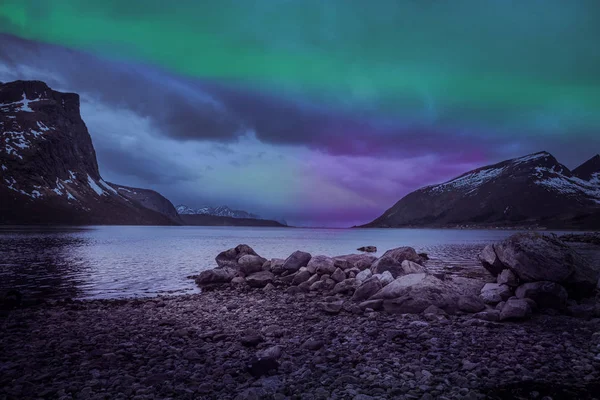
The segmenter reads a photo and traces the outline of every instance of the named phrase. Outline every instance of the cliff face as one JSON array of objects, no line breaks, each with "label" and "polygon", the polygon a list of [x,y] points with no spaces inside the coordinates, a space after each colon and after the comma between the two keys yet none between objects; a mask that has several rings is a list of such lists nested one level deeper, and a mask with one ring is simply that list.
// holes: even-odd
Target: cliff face
[{"label": "cliff face", "polygon": [[17,81],[0,85],[0,224],[173,224],[178,222],[174,215],[160,212],[162,207],[149,206],[150,202],[129,198],[104,181],[100,174],[92,141],[79,110],[79,95],[71,93],[63,93],[52,90],[45,83],[38,81]]},{"label": "cliff face", "polygon": [[532,226],[553,228],[590,229],[600,227],[598,216],[600,212],[600,182],[592,177],[588,180],[583,179],[558,162],[550,153],[542,152],[473,170],[445,183],[425,187],[407,195],[381,216],[363,227],[411,227],[428,226],[435,227],[468,226]]}]

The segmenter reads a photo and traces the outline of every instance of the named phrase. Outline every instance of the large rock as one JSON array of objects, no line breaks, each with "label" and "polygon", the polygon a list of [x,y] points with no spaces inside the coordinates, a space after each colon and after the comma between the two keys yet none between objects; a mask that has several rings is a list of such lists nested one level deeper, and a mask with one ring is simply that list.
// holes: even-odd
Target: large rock
[{"label": "large rock", "polygon": [[336,269],[333,259],[329,257],[321,255],[318,255],[311,258],[309,262],[307,267],[309,270],[313,270],[317,273],[321,275],[326,274],[330,275],[334,273]]},{"label": "large rock", "polygon": [[363,282],[370,278],[373,275],[369,268],[365,270],[361,271],[357,274],[355,278],[360,282]]},{"label": "large rock", "polygon": [[533,233],[521,233],[512,236],[501,243],[494,245],[494,250],[502,264],[513,272],[521,282],[551,281],[562,284],[567,290],[570,296],[575,298],[584,297],[591,294],[595,287],[599,273],[593,269],[587,260],[565,243],[555,237]]},{"label": "large rock", "polygon": [[502,285],[495,283],[486,283],[481,290],[480,295],[483,301],[488,304],[496,304],[506,300],[510,298],[513,294],[511,289],[506,285]]},{"label": "large rock", "polygon": [[333,292],[337,294],[340,293],[350,294],[352,295],[359,285],[359,282],[354,278],[348,278],[336,284],[333,289]]},{"label": "large rock", "polygon": [[307,266],[312,257],[310,253],[300,251],[296,251],[289,256],[285,261],[282,266],[283,270],[291,272],[296,272],[301,268]]},{"label": "large rock", "polygon": [[389,271],[386,271],[381,274],[376,274],[371,276],[375,277],[381,281],[383,286],[385,286],[389,284],[394,281],[394,277],[392,275]]},{"label": "large rock", "polygon": [[445,282],[429,274],[422,273],[420,274],[409,274],[398,278],[371,297],[370,300],[380,299],[384,299],[383,307],[387,311],[393,313],[421,313],[430,306],[434,305],[448,312],[453,313],[457,310],[457,300],[458,296],[454,289]]},{"label": "large rock", "polygon": [[276,258],[272,258],[270,264],[270,271],[275,274],[278,275],[282,274],[284,272],[283,265],[285,261],[286,260]]},{"label": "large rock", "polygon": [[388,271],[394,276],[394,278],[407,274],[403,268],[402,263],[407,260],[417,264],[423,262],[422,258],[420,257],[412,247],[402,247],[390,250],[389,250],[381,257],[371,264],[371,271],[375,274],[379,274]]},{"label": "large rock", "polygon": [[339,268],[337,268],[333,273],[331,276],[332,279],[337,282],[341,282],[346,279],[346,274]]},{"label": "large rock", "polygon": [[336,264],[336,267],[340,267],[342,269],[357,268],[361,271],[371,267],[371,266],[376,259],[377,261],[377,257],[371,255],[365,254],[351,254],[349,255],[345,255],[333,257]]},{"label": "large rock", "polygon": [[375,278],[370,278],[364,282],[357,288],[352,297],[352,301],[359,302],[365,301],[370,298],[374,295],[380,290],[381,290],[383,286],[379,279]]},{"label": "large rock", "polygon": [[526,319],[530,317],[532,313],[531,307],[527,301],[523,299],[510,299],[503,306],[499,317],[500,321],[509,320],[521,320]]},{"label": "large rock", "polygon": [[238,263],[240,271],[246,275],[249,275],[255,272],[263,271],[263,265],[267,260],[261,257],[256,255],[246,254],[238,259]]},{"label": "large rock", "polygon": [[458,297],[458,310],[469,313],[477,313],[485,309],[485,304],[480,298],[475,296],[464,295]]},{"label": "large rock", "polygon": [[299,285],[304,282],[308,281],[311,277],[311,273],[307,270],[302,270],[295,274],[293,279],[292,281],[292,285]]},{"label": "large rock", "polygon": [[366,252],[370,253],[377,252],[377,247],[375,246],[364,246],[357,249],[359,251]]},{"label": "large rock", "polygon": [[514,273],[510,270],[509,269],[505,269],[498,275],[497,279],[497,283],[500,284],[504,284],[513,287],[519,286],[518,280]]},{"label": "large rock", "polygon": [[195,281],[200,285],[229,283],[237,275],[237,270],[229,267],[225,267],[223,268],[219,268],[203,271],[199,274]]},{"label": "large rock", "polygon": [[215,259],[218,266],[222,268],[226,267],[235,268],[239,268],[238,260],[245,255],[259,256],[250,246],[244,244],[240,244],[234,248],[221,252]]},{"label": "large rock", "polygon": [[250,275],[250,276],[246,277],[246,282],[250,287],[257,288],[261,288],[265,287],[269,283],[273,283],[274,276],[271,272],[267,271],[261,271]]},{"label": "large rock", "polygon": [[493,245],[487,245],[482,251],[479,255],[479,259],[485,269],[489,271],[493,276],[497,276],[502,272],[505,267],[499,259],[496,253]]},{"label": "large rock", "polygon": [[528,298],[534,300],[537,306],[542,309],[547,308],[562,309],[566,306],[568,294],[564,287],[554,282],[544,281],[536,282],[526,283],[520,286],[516,290],[516,296],[521,299]]}]

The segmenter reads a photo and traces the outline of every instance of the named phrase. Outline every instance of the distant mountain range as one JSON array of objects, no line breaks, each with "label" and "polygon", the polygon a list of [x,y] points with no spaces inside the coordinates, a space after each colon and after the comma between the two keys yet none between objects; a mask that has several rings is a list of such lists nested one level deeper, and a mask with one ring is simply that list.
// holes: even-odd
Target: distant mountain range
[{"label": "distant mountain range", "polygon": [[541,152],[476,169],[444,183],[425,187],[405,196],[378,218],[362,227],[515,227],[569,229],[600,229],[600,156],[596,155],[572,171],[560,163],[548,152]]},{"label": "distant mountain range", "polygon": [[251,214],[222,207],[211,209],[215,216],[197,215],[185,215],[183,219],[171,202],[157,192],[147,189],[135,188],[106,182],[100,174],[92,141],[86,126],[80,115],[80,102],[78,94],[53,91],[42,81],[16,81],[0,85],[0,224],[61,224],[84,225],[106,224],[125,225],[173,225],[282,226],[278,222],[258,219]]},{"label": "distant mountain range", "polygon": [[258,215],[250,213],[245,211],[239,210],[235,210],[231,209],[227,206],[210,207],[192,208],[185,205],[179,205],[175,208],[180,215],[208,215],[226,217],[237,218],[260,219]]}]

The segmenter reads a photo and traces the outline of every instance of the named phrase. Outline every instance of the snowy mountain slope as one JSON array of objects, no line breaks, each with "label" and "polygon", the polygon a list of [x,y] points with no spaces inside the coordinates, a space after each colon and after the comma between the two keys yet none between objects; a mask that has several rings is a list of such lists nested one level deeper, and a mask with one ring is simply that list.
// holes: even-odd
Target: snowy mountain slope
[{"label": "snowy mountain slope", "polygon": [[600,183],[594,170],[590,174],[589,179],[583,179],[558,162],[552,155],[546,152],[541,152],[476,169],[444,183],[425,187],[407,195],[381,216],[365,227],[434,226],[514,226],[585,227],[585,215],[594,215],[600,211]]},{"label": "snowy mountain slope", "polygon": [[185,205],[178,205],[176,208],[178,213],[181,215],[208,215],[225,217],[238,218],[261,219],[258,215],[250,213],[240,210],[233,210],[226,206],[210,207],[192,208]]},{"label": "snowy mountain slope", "polygon": [[38,81],[17,81],[0,85],[0,224],[51,224],[55,223],[84,224],[171,224],[175,223],[171,218],[123,195],[102,179],[98,169],[95,152],[90,136],[79,112],[79,95],[71,93],[60,93],[49,88],[45,83]]}]

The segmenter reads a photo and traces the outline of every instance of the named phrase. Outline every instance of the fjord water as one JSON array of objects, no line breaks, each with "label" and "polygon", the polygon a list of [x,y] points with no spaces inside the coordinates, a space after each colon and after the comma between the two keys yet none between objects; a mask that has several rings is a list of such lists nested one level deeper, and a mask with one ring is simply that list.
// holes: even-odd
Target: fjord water
[{"label": "fjord water", "polygon": [[0,229],[0,292],[15,288],[32,297],[57,298],[113,298],[192,293],[199,291],[189,276],[216,266],[214,259],[219,252],[243,243],[252,246],[257,253],[267,258],[285,258],[296,249],[331,256],[354,253],[359,246],[374,245],[379,248],[378,256],[388,249],[401,246],[413,246],[417,251],[429,253],[430,264],[450,268],[473,268],[478,265],[476,255],[484,245],[508,236],[515,231],[489,230],[382,229],[322,229],[231,227],[151,227],[129,226],[98,226],[94,227],[5,227]]}]

